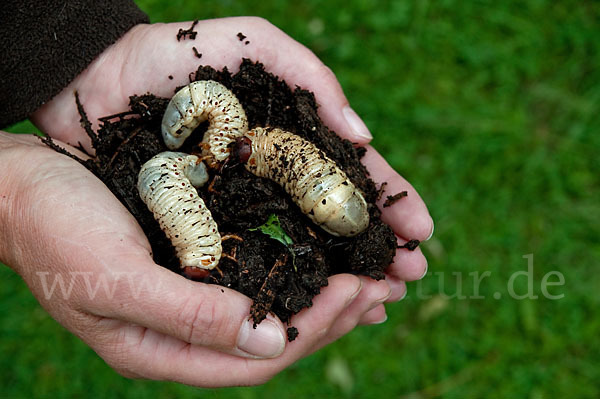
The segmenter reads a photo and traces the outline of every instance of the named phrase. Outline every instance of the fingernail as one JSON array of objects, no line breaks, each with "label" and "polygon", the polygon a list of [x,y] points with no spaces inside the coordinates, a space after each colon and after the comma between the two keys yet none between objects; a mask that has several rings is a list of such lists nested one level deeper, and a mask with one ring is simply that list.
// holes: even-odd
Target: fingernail
[{"label": "fingernail", "polygon": [[417,280],[420,280],[424,278],[427,274],[428,270],[428,263],[426,263],[426,266],[424,272],[420,278]]},{"label": "fingernail", "polygon": [[435,224],[432,219],[432,226],[430,235],[423,241],[428,241],[433,236],[435,228]]},{"label": "fingernail", "polygon": [[279,327],[274,321],[270,320],[269,316],[256,326],[256,330],[253,326],[253,320],[249,319],[244,322],[239,333],[237,343],[237,348],[252,357],[259,358],[273,358],[279,356],[285,348],[285,339],[283,333]]},{"label": "fingernail", "polygon": [[388,287],[389,289],[388,293],[383,297],[373,302],[370,307],[369,310],[371,310],[382,304],[391,296],[392,292],[391,288]]},{"label": "fingernail", "polygon": [[397,300],[400,301],[406,298],[408,293],[408,290],[406,289],[402,296]]},{"label": "fingernail", "polygon": [[388,318],[387,314],[384,314],[383,318],[381,320],[377,321],[375,321],[368,324],[372,325],[375,325],[384,323]]},{"label": "fingernail", "polygon": [[372,140],[372,136],[364,122],[362,120],[350,106],[345,106],[342,111],[345,118],[349,126],[352,133],[358,138],[368,142],[368,141]]},{"label": "fingernail", "polygon": [[376,303],[381,304],[385,302],[389,297],[390,299],[390,297],[392,293],[391,289],[390,289],[386,296],[385,296],[377,301],[376,302]]}]

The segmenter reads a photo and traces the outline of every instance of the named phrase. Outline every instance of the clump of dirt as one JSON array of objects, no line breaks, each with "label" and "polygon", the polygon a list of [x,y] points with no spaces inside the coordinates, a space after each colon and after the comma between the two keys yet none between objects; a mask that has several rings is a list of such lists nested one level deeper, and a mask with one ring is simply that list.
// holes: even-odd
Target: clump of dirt
[{"label": "clump of dirt", "polygon": [[[391,228],[380,220],[380,211],[375,204],[379,193],[360,160],[365,150],[354,147],[350,141],[341,139],[324,125],[317,114],[317,105],[313,94],[300,88],[291,89],[284,81],[265,71],[262,64],[243,59],[239,72],[233,75],[226,69],[218,71],[206,66],[199,67],[191,80],[216,80],[235,93],[247,113],[250,127],[277,127],[295,133],[314,143],[339,165],[362,191],[369,206],[370,224],[367,230],[355,237],[334,237],[313,224],[298,208],[280,186],[269,180],[253,176],[240,165],[231,165],[212,171],[210,181],[198,191],[218,224],[221,235],[235,234],[243,241],[231,239],[223,242],[223,256],[218,267],[202,281],[232,288],[253,299],[252,315],[257,324],[271,311],[287,323],[292,315],[312,305],[312,299],[326,283],[329,276],[340,273],[362,274],[377,279],[384,279],[384,269],[391,263],[397,247],[395,236]],[[93,132],[81,107],[82,122],[91,138],[97,157],[83,163],[107,185],[137,219],[152,245],[154,258],[157,263],[179,273],[180,267],[171,244],[139,196],[136,187],[138,173],[145,162],[158,153],[167,150],[162,140],[160,126],[163,113],[169,100],[148,94],[130,97],[130,110],[120,114],[103,118],[97,135]],[[265,223],[271,214],[277,215],[283,229],[294,243],[290,249],[257,230],[249,230]],[[200,126],[185,143],[182,152],[198,153],[205,126]],[[291,326],[288,338],[293,339],[299,333]]]}]

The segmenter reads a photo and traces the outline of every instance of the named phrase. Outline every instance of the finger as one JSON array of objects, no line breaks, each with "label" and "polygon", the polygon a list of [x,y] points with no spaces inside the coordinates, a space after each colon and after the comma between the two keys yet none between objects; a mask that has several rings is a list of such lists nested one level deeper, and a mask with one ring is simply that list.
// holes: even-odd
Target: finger
[{"label": "finger", "polygon": [[386,275],[386,281],[389,286],[391,290],[391,294],[389,298],[384,303],[391,303],[399,301],[405,298],[407,294],[407,289],[405,281],[402,280],[392,275]]},{"label": "finger", "polygon": [[381,304],[364,314],[360,319],[358,324],[363,325],[372,325],[381,324],[385,322],[388,318],[386,313],[385,306]]},{"label": "finger", "polygon": [[132,373],[146,378],[171,380],[204,387],[218,387],[234,385],[252,385],[264,382],[283,369],[308,353],[315,344],[326,335],[332,324],[360,289],[362,283],[353,275],[339,275],[330,278],[329,284],[315,299],[312,307],[301,312],[294,318],[294,324],[300,332],[298,338],[287,346],[286,350],[279,358],[258,360],[254,359],[246,359],[218,352],[206,347],[190,344],[172,336],[134,325],[106,320],[101,322],[105,328],[103,333],[96,336],[92,343],[102,341],[101,347],[95,348],[100,355],[123,374]]},{"label": "finger", "polygon": [[360,321],[364,314],[384,303],[391,295],[392,291],[386,280],[381,280],[377,281],[365,276],[360,276],[362,283],[362,289],[359,295],[352,303],[338,318],[325,339],[323,339],[315,349],[316,350],[338,339],[356,327]]},{"label": "finger", "polygon": [[[389,165],[377,151],[370,146],[367,146],[367,151],[362,160],[363,163],[371,173],[372,178],[378,185],[384,182],[387,183],[384,194],[378,202],[379,207],[382,211],[382,219],[385,223],[389,224],[397,235],[408,240],[413,239],[423,241],[429,238],[433,230],[433,221],[429,213],[425,204],[415,189]],[[394,195],[403,191],[407,191],[407,196],[400,199],[388,207],[383,207],[387,195]]]},{"label": "finger", "polygon": [[[281,322],[275,317],[269,317],[255,329],[249,318],[251,302],[249,298],[235,291],[223,287],[190,281],[164,268],[155,265],[150,259],[131,258],[122,260],[123,264],[119,273],[110,275],[113,294],[98,298],[86,304],[86,308],[96,315],[130,322],[173,337],[185,342],[206,347],[241,356],[267,358],[280,355],[285,347],[285,330]],[[103,276],[94,276],[98,281]],[[114,303],[120,304],[115,308]]]},{"label": "finger", "polygon": [[[391,265],[386,270],[387,274],[404,281],[413,281],[421,279],[427,271],[428,263],[420,247],[418,247],[412,251],[404,248],[398,249]],[[403,245],[408,241],[397,237],[398,245]]]},{"label": "finger", "polygon": [[[193,51],[194,46],[202,55],[202,61],[218,70],[226,67],[233,72],[237,72],[242,58],[248,58],[262,63],[266,70],[285,80],[292,89],[297,86],[313,92],[319,105],[318,113],[326,125],[341,136],[361,145],[368,143],[372,138],[371,134],[361,118],[352,110],[334,73],[310,50],[264,19],[253,17],[235,17],[222,19],[201,21],[197,28],[200,36],[212,38],[200,44],[189,40],[172,45],[169,50],[177,53],[170,55],[181,61],[179,65],[171,65],[173,75],[180,84],[186,84],[190,72],[195,70],[199,62]],[[169,35],[173,36],[180,29],[189,27],[189,22],[165,25],[165,29],[170,29]],[[173,85],[164,85],[155,88],[157,93],[164,93],[164,87]],[[241,41],[238,36],[240,31],[247,37]],[[170,97],[172,92],[163,94]]]},{"label": "finger", "polygon": [[364,314],[384,303],[391,293],[390,288],[385,280],[376,281],[365,276],[359,276],[362,283],[362,288],[359,294],[352,302],[337,318],[334,323],[325,336],[321,339],[311,348],[310,353],[312,353],[335,341],[355,328],[359,323]]}]

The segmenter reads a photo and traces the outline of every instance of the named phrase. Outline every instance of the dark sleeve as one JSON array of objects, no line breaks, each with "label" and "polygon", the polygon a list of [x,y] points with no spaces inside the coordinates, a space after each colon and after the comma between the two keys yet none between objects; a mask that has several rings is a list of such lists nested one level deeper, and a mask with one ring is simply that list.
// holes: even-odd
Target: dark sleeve
[{"label": "dark sleeve", "polygon": [[140,23],[148,22],[147,16],[130,0],[1,0],[0,11],[0,125],[1,128],[26,118],[38,108],[57,94],[81,72],[107,47],[116,41],[131,28]]}]

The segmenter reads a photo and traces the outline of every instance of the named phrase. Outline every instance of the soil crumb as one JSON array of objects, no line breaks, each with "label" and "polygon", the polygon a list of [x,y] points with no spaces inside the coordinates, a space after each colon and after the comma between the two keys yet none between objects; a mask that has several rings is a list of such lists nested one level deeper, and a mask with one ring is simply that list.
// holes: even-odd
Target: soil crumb
[{"label": "soil crumb", "polygon": [[396,247],[399,249],[406,249],[410,251],[413,251],[419,246],[420,242],[419,240],[414,239],[409,241],[403,245],[400,245]]},{"label": "soil crumb", "polygon": [[382,197],[385,191],[385,187],[389,184],[386,182],[382,182],[378,190],[377,199],[378,202]]},{"label": "soil crumb", "polygon": [[287,329],[287,331],[288,341],[291,342],[295,340],[299,334],[299,333],[296,327],[291,327]]}]

